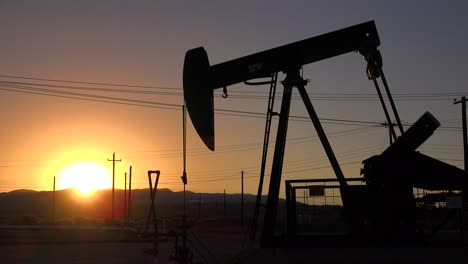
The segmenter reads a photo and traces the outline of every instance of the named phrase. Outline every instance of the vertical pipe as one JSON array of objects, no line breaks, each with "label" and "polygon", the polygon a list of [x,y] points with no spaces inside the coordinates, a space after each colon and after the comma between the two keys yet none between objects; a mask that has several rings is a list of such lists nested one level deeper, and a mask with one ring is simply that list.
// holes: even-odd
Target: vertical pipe
[{"label": "vertical pipe", "polygon": [[183,153],[184,151],[183,160],[183,164],[184,170],[185,172],[186,166],[186,116],[185,105],[182,106],[183,110]]},{"label": "vertical pipe", "polygon": [[184,201],[183,206],[183,224],[182,233],[183,231],[182,238],[184,254],[186,252],[187,246],[187,242],[186,227],[187,229],[186,222],[186,217],[187,219],[186,212],[186,207],[185,203],[186,197],[186,186],[184,183],[183,197]]},{"label": "vertical pipe", "polygon": [[[185,105],[182,105],[182,120],[183,126],[182,130],[183,138],[183,173],[182,178],[184,185],[187,184],[186,165],[186,116]],[[184,202],[185,204],[185,199]]]},{"label": "vertical pipe", "polygon": [[183,258],[182,263],[185,263],[187,259],[187,227],[186,218],[187,220],[186,211],[186,186],[187,182],[186,171],[186,120],[185,101],[182,106],[183,132],[183,173],[182,177],[183,183],[183,219],[182,238]]}]

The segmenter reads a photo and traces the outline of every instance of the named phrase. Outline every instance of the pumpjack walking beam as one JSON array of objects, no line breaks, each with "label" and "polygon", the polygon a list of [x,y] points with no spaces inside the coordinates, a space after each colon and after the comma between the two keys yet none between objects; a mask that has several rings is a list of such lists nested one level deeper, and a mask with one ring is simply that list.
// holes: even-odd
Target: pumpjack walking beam
[{"label": "pumpjack walking beam", "polygon": [[286,72],[291,69],[299,68],[303,65],[327,59],[351,52],[359,52],[366,56],[369,50],[375,50],[381,44],[374,21],[364,23],[335,31],[275,48],[222,63],[210,66],[208,56],[204,48],[200,47],[187,51],[184,62],[183,77],[184,98],[189,115],[197,132],[207,147],[211,150],[215,150],[214,129],[214,109],[213,90],[253,79],[267,77],[276,72]]}]

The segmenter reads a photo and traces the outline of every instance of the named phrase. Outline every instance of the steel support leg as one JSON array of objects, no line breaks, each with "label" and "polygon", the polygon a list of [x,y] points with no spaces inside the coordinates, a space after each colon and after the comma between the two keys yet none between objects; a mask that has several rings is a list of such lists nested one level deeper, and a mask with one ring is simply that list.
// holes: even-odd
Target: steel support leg
[{"label": "steel support leg", "polygon": [[348,186],[345,178],[340,167],[330,144],[324,131],[320,121],[315,111],[308,95],[303,85],[300,85],[297,87],[311,119],[313,123],[320,140],[329,160],[337,178],[340,184],[341,188]]},{"label": "steel support leg", "polygon": [[260,241],[261,247],[268,247],[273,245],[274,241],[273,242],[276,223],[277,210],[283,163],[284,154],[286,142],[288,124],[291,101],[292,93],[292,88],[297,85],[290,81],[289,74],[283,82],[284,89],[277,133],[274,155],[267,200],[264,219],[264,223]]},{"label": "steel support leg", "polygon": [[373,76],[372,75],[372,80],[376,89],[378,95],[388,124],[389,124],[389,128],[390,134],[393,139],[393,141],[396,141],[397,137],[394,129],[392,123],[391,119],[389,114],[379,86],[377,81],[375,77]]},{"label": "steel support leg", "polygon": [[387,82],[385,76],[381,67],[378,67],[378,70],[381,78],[391,106],[396,120],[398,126],[401,134],[401,136],[404,132],[404,130],[397,110],[392,96]]}]

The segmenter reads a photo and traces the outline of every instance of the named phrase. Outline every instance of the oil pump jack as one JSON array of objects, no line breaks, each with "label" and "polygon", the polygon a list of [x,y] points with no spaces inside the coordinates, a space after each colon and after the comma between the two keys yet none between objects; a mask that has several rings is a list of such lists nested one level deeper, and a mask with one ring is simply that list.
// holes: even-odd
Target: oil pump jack
[{"label": "oil pump jack", "polygon": [[[283,93],[273,160],[260,243],[262,247],[277,246],[279,242],[275,233],[278,202],[292,93],[294,87],[297,88],[339,183],[345,214],[349,224],[350,233],[360,235],[365,234],[390,240],[405,240],[413,238],[416,232],[415,227],[413,187],[424,188],[432,190],[439,189],[461,190],[467,186],[467,177],[464,171],[415,151],[431,135],[440,124],[428,111],[412,126],[405,133],[382,69],[382,57],[378,48],[380,41],[374,21],[370,21],[286,45],[211,66],[206,51],[201,47],[189,50],[185,56],[183,75],[184,98],[192,123],[201,139],[210,150],[215,151],[214,124],[214,106],[213,91],[222,87],[226,94],[226,87],[253,79],[269,77],[281,71],[286,76],[283,82]],[[373,81],[387,121],[391,125],[392,121],[377,80],[381,79],[400,133],[400,138],[390,125],[392,137],[396,141],[380,155],[374,156],[364,161],[362,171],[366,185],[360,186],[350,186],[345,178],[305,88],[307,81],[300,75],[300,68],[305,65],[351,52],[357,52],[362,55],[367,63],[366,71],[368,79]]]}]

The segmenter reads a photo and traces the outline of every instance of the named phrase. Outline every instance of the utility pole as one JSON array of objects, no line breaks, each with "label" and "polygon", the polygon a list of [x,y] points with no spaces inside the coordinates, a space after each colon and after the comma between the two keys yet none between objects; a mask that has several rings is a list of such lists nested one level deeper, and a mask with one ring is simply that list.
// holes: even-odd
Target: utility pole
[{"label": "utility pole", "polygon": [[130,166],[129,171],[129,186],[128,201],[127,218],[127,220],[130,220],[131,216],[132,202],[131,198],[132,188],[132,166]]},{"label": "utility pole", "polygon": [[[468,173],[468,147],[467,130],[466,109],[466,104],[467,100],[465,96],[461,96],[461,100],[454,100],[454,104],[458,104],[461,103],[462,105],[462,119],[463,135],[464,157],[464,168],[465,174]],[[466,205],[463,205],[461,210],[460,211],[460,226],[461,236],[462,242],[464,239],[464,212],[466,209]],[[462,201],[466,202],[468,193],[468,190],[464,189],[462,192]]]},{"label": "utility pole", "polygon": [[244,218],[244,171],[241,171],[241,226],[243,226]]},{"label": "utility pole", "polygon": [[468,172],[468,148],[467,129],[466,104],[467,100],[465,96],[464,96],[460,98],[462,99],[460,100],[454,100],[454,104],[458,104],[461,103],[462,105],[462,118],[463,136],[464,156],[464,168],[465,172]]},{"label": "utility pole", "polygon": [[107,161],[112,161],[113,164],[112,177],[112,207],[111,220],[114,220],[114,203],[115,181],[115,162],[121,162],[121,159],[117,160],[115,158],[115,153],[114,151],[112,160],[111,159],[107,159]]},{"label": "utility pole", "polygon": [[56,183],[56,178],[54,175],[53,182],[53,186],[52,203],[52,224],[55,224],[55,199]]},{"label": "utility pole", "polygon": [[124,213],[123,211],[124,221],[126,224],[127,220],[127,172],[125,172],[124,175]]},{"label": "utility pole", "polygon": [[223,215],[226,216],[226,193],[224,188],[223,201]]}]

